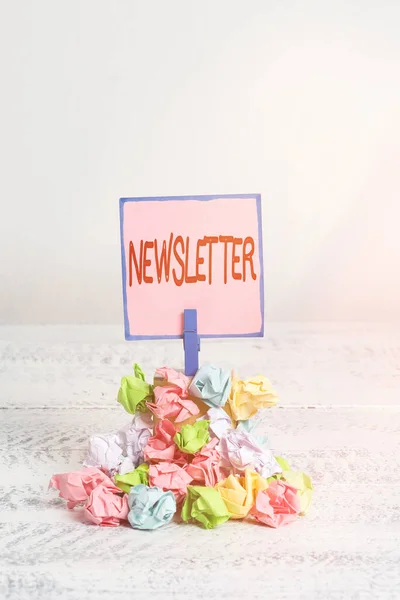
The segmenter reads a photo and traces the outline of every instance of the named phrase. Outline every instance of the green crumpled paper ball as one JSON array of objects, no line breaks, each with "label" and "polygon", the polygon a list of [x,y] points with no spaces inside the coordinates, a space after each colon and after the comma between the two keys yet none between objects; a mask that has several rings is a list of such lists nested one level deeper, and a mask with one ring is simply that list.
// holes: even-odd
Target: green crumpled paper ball
[{"label": "green crumpled paper ball", "polygon": [[282,468],[282,473],[277,474],[267,479],[268,484],[273,480],[281,479],[291,486],[297,489],[298,497],[299,495],[301,509],[299,514],[304,515],[306,514],[310,506],[313,494],[313,486],[310,478],[306,473],[302,472],[293,471],[286,459],[276,456],[276,460]]},{"label": "green crumpled paper ball", "polygon": [[192,425],[190,424],[182,426],[180,430],[174,435],[174,441],[180,450],[185,453],[193,454],[200,450],[210,439],[210,435],[208,429],[210,421],[206,420],[201,420],[196,422]]},{"label": "green crumpled paper ball", "polygon": [[207,529],[211,529],[226,522],[230,517],[225,504],[220,494],[214,487],[194,486],[189,485],[187,488],[187,494],[186,499],[182,508],[181,517],[186,522],[192,519],[198,521]]},{"label": "green crumpled paper ball", "polygon": [[114,474],[114,481],[117,487],[119,487],[123,491],[129,494],[131,487],[141,484],[148,485],[148,479],[149,465],[146,463],[142,463],[133,471],[123,474]]},{"label": "green crumpled paper ball", "polygon": [[134,372],[134,376],[126,376],[122,378],[117,400],[124,408],[128,413],[133,414],[138,410],[142,412],[146,411],[146,401],[153,401],[153,386],[146,382],[144,373],[139,365],[135,363],[133,367]]}]

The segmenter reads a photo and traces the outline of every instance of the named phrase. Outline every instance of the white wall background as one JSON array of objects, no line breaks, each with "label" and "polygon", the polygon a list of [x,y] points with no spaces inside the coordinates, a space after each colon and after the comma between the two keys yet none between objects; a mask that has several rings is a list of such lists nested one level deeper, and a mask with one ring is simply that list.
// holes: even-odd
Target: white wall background
[{"label": "white wall background", "polygon": [[118,202],[119,196],[259,192],[263,195],[267,320],[400,320],[400,1],[394,0],[16,0],[0,0],[1,107],[0,114],[0,282],[0,323],[114,323],[122,322],[119,243]]}]

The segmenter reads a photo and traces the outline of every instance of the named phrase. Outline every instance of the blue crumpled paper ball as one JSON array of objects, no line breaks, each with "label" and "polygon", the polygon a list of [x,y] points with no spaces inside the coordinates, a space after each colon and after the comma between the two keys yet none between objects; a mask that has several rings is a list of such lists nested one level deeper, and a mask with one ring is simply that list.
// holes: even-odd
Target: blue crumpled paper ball
[{"label": "blue crumpled paper ball", "polygon": [[176,502],[174,494],[170,491],[165,492],[160,488],[156,486],[150,487],[143,484],[139,484],[131,488],[128,498],[128,502],[130,510],[128,517],[129,522],[133,528],[145,530],[153,530],[170,522],[176,511]]},{"label": "blue crumpled paper ball", "polygon": [[189,388],[189,393],[197,398],[201,399],[204,403],[213,408],[223,407],[228,399],[231,387],[231,375],[229,371],[222,369],[211,364],[204,364],[197,372],[193,379]]}]

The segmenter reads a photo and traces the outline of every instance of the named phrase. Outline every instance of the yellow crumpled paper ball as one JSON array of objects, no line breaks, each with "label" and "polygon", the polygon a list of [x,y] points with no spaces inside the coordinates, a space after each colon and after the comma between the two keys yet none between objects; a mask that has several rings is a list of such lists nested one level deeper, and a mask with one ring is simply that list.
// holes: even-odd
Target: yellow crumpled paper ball
[{"label": "yellow crumpled paper ball", "polygon": [[223,500],[232,519],[242,519],[247,516],[255,501],[256,496],[259,491],[264,490],[268,487],[267,481],[258,474],[249,470],[246,470],[244,477],[238,477],[230,474],[226,479],[217,483],[215,487],[219,492]]},{"label": "yellow crumpled paper ball", "polygon": [[233,416],[235,420],[245,421],[252,417],[259,409],[274,406],[277,401],[277,395],[273,388],[269,379],[261,375],[259,375],[245,380],[233,379],[230,395],[228,401]]}]

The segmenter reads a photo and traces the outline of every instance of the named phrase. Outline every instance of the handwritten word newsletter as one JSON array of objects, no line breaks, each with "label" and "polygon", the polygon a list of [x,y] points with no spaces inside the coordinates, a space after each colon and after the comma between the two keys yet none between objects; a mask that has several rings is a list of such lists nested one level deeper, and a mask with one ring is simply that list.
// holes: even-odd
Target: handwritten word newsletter
[{"label": "handwritten word newsletter", "polygon": [[[257,276],[254,263],[255,243],[253,237],[235,237],[230,235],[208,236],[196,240],[171,233],[168,240],[142,240],[138,243],[129,242],[129,255],[128,264],[129,286],[136,280],[139,285],[166,282],[181,286],[185,283],[207,282],[210,286],[215,280],[215,273],[219,273],[225,284],[230,280],[246,282],[250,279],[256,280]],[[214,269],[216,263],[222,262],[224,268]]]}]

